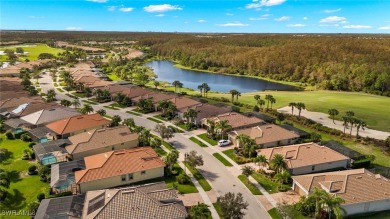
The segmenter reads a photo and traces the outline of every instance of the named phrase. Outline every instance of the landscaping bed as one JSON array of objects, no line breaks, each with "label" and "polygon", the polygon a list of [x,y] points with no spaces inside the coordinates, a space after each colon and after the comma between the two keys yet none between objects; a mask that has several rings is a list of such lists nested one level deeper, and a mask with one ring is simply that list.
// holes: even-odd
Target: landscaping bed
[{"label": "landscaping bed", "polygon": [[199,140],[194,137],[190,137],[189,139],[193,142],[197,144],[201,147],[208,147],[208,146]]},{"label": "landscaping bed", "polygon": [[213,156],[215,157],[222,163],[226,166],[230,167],[233,166],[232,164],[221,155],[218,153],[214,153]]},{"label": "landscaping bed", "polygon": [[208,182],[198,170],[199,169],[193,168],[186,162],[184,162],[184,163],[189,171],[190,170],[191,174],[192,173],[194,177],[199,183],[205,191],[210,191],[212,188]]},{"label": "landscaping bed", "polygon": [[258,188],[250,182],[248,178],[244,175],[239,175],[238,177],[243,184],[250,190],[253,195],[262,195],[262,194]]}]

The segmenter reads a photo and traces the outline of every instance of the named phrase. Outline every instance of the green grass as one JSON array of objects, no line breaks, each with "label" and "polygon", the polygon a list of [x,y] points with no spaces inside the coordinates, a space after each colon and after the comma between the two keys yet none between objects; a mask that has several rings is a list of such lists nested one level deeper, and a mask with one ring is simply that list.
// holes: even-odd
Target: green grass
[{"label": "green grass", "polygon": [[65,82],[60,82],[60,86],[64,86],[63,87],[67,86]]},{"label": "green grass", "polygon": [[[271,94],[275,97],[276,101],[273,108],[287,107],[289,102],[304,102],[307,110],[311,111],[322,112],[327,114],[329,109],[332,108],[338,109],[341,114],[335,118],[340,119],[345,113],[345,112],[350,110],[355,112],[355,116],[366,121],[369,128],[384,131],[390,131],[390,117],[388,116],[390,113],[390,98],[382,96],[367,94],[366,93],[350,92],[322,91],[306,91],[302,92],[296,91],[297,92],[287,91],[271,91],[267,92],[262,92],[244,93],[239,98],[239,102],[246,104],[254,105],[255,103],[254,95],[259,94],[263,100],[266,94]],[[224,97],[230,99],[231,95],[230,94],[216,93],[210,93],[208,97]],[[294,110],[294,114],[298,111]]]},{"label": "green grass", "polygon": [[172,129],[173,129],[175,133],[183,133],[185,132],[180,129],[174,126],[170,125],[167,126]]},{"label": "green grass", "polygon": [[[6,190],[10,193],[4,202],[0,203],[0,208],[3,210],[26,210],[27,205],[32,202],[36,201],[36,196],[40,193],[44,193],[48,196],[49,187],[48,183],[41,182],[38,175],[29,176],[27,173],[28,171],[28,167],[32,165],[36,165],[36,162],[24,160],[21,159],[24,154],[23,150],[29,148],[27,143],[22,141],[18,139],[12,140],[7,140],[3,133],[0,136],[2,139],[0,143],[0,148],[6,148],[10,153],[10,157],[1,161],[0,168],[6,171],[11,173],[11,181],[10,188]],[[22,217],[25,218],[30,218],[28,217]]]},{"label": "green grass", "polygon": [[53,86],[58,87],[58,84],[56,83],[53,84],[55,85]]},{"label": "green grass", "polygon": [[272,219],[283,219],[279,214],[276,208],[271,208],[273,209],[268,210],[268,212]]},{"label": "green grass", "polygon": [[266,191],[272,194],[272,193],[276,193],[280,191],[279,190],[278,188],[282,185],[276,182],[272,181],[272,179],[268,178],[264,175],[260,173],[252,173],[251,175]]},{"label": "green grass", "polygon": [[258,188],[250,182],[246,176],[244,175],[239,175],[238,177],[243,184],[250,190],[253,195],[262,195],[262,194]]},{"label": "green grass", "polygon": [[157,147],[153,148],[156,153],[161,157],[168,155],[167,154],[167,152],[160,147]]},{"label": "green grass", "polygon": [[234,153],[234,149],[231,149],[223,151],[223,153],[233,160],[233,162],[236,155]]},{"label": "green grass", "polygon": [[80,93],[78,92],[74,92],[71,94],[81,98],[85,98],[86,96],[85,92]]},{"label": "green grass", "polygon": [[173,151],[171,150],[176,150],[176,148],[175,148],[169,143],[165,141],[162,141],[162,145],[164,145],[168,150]]},{"label": "green grass", "polygon": [[199,140],[194,137],[190,137],[189,139],[193,142],[197,144],[201,147],[208,147],[208,146]]},{"label": "green grass", "polygon": [[203,176],[196,168],[193,168],[186,162],[183,163],[186,165],[187,169],[189,169],[191,173],[192,173],[194,177],[199,183],[205,192],[206,191],[210,191],[212,188],[208,182]]},{"label": "green grass", "polygon": [[114,104],[110,104],[110,106],[117,108],[126,108],[127,106],[116,103],[112,103]]},{"label": "green grass", "polygon": [[115,110],[120,110],[117,108],[113,107],[110,105],[108,106],[102,106],[105,108]]},{"label": "green grass", "polygon": [[[45,44],[35,44],[35,46],[29,47],[22,47],[24,51],[25,52],[29,52],[28,54],[24,55],[18,55],[21,59],[23,62],[26,58],[29,59],[31,61],[39,59],[38,58],[39,54],[44,53],[49,53],[55,55],[65,50],[58,48],[54,48],[50,47]],[[15,51],[16,47],[19,47],[23,45],[15,45],[13,46],[8,46],[0,47],[0,50],[3,51],[6,49],[11,49]],[[0,55],[0,61],[7,61],[8,59],[9,58],[5,55]]]},{"label": "green grass", "polygon": [[154,122],[159,123],[163,123],[163,122],[159,120],[152,117],[148,117],[147,119]]},{"label": "green grass", "polygon": [[222,163],[226,166],[230,166],[229,167],[233,166],[232,164],[221,155],[218,153],[214,153],[213,156],[215,157]]},{"label": "green grass", "polygon": [[139,116],[143,115],[139,113],[134,111],[126,111],[126,113],[138,116]]},{"label": "green grass", "polygon": [[152,117],[154,117],[163,121],[170,121],[168,120],[164,117],[163,118],[161,114],[158,115]]},{"label": "green grass", "polygon": [[98,103],[92,101],[86,100],[82,100],[83,102],[94,105],[98,105]]},{"label": "green grass", "polygon": [[63,93],[65,91],[60,88],[56,88],[59,92]]},{"label": "green grass", "polygon": [[224,219],[222,210],[220,205],[217,201],[216,203],[213,203],[213,205],[217,212],[220,218],[220,219]]},{"label": "green grass", "polygon": [[114,74],[107,74],[107,77],[113,81],[120,81],[121,79],[117,76]]},{"label": "green grass", "polygon": [[113,117],[108,115],[106,115],[102,116],[111,120]]},{"label": "green grass", "polygon": [[197,136],[199,137],[207,142],[211,145],[214,146],[218,144],[218,142],[219,141],[208,138],[207,133],[204,133]]}]

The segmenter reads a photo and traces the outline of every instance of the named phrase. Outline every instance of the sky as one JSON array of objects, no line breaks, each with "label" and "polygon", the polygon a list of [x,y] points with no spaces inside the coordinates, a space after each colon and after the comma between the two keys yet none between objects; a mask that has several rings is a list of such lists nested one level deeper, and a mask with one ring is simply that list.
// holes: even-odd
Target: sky
[{"label": "sky", "polygon": [[64,0],[57,1],[48,0],[0,0],[0,29],[7,30],[58,30],[81,31],[143,31],[166,32],[228,32],[251,33],[390,33],[390,0],[326,0],[322,1],[314,0],[216,0],[212,1],[200,0],[153,1],[141,0]]}]

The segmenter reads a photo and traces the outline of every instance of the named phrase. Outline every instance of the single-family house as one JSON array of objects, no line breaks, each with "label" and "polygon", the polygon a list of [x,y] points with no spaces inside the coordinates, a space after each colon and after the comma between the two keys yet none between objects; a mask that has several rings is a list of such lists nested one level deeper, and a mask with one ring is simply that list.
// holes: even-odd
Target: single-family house
[{"label": "single-family house", "polygon": [[145,218],[184,219],[188,217],[187,212],[183,203],[178,197],[176,189],[167,189],[165,182],[157,182],[159,183],[154,183],[122,188],[117,188],[93,191],[88,191],[85,195],[85,200],[83,210],[83,218],[88,219],[128,218]]},{"label": "single-family house", "polygon": [[342,198],[345,202],[340,205],[346,212],[348,216],[365,213],[384,211],[390,210],[390,179],[384,177],[379,174],[375,174],[365,169],[353,169],[349,170],[313,174],[296,176],[292,176],[293,182],[293,190],[300,195],[308,195],[313,192],[314,188],[322,189],[331,194]]},{"label": "single-family house", "polygon": [[71,142],[67,139],[57,139],[59,140],[48,141],[40,143],[37,144],[33,146],[33,150],[36,158],[38,162],[39,162],[43,165],[49,165],[57,163],[64,162],[71,160],[71,158],[65,148],[66,146],[71,144]]},{"label": "single-family house", "polygon": [[321,172],[338,169],[345,169],[349,166],[350,158],[339,153],[327,147],[319,145],[315,143],[304,143],[295,145],[262,149],[257,150],[258,155],[264,155],[270,162],[277,153],[283,156],[286,164],[289,171],[292,175],[299,175],[318,172]]},{"label": "single-family house", "polygon": [[155,107],[156,112],[158,110],[158,106],[159,102],[164,101],[177,97],[176,95],[172,94],[157,92],[152,92],[154,93],[149,93],[144,95],[138,96],[131,99],[133,104],[133,105],[137,105],[138,102],[142,99],[151,99]]},{"label": "single-family house", "polygon": [[77,160],[82,159],[85,157],[110,151],[131,148],[138,147],[138,134],[131,132],[127,126],[118,126],[118,127],[99,129],[100,130],[95,129],[69,137],[68,140],[72,143],[64,148],[73,160]]},{"label": "single-family house", "polygon": [[239,140],[238,142],[237,137],[242,134],[248,136],[252,139],[255,140],[256,144],[260,146],[260,148],[266,148],[278,146],[294,144],[299,138],[298,134],[292,131],[287,130],[277,125],[270,124],[263,125],[254,127],[235,130],[228,132],[228,137],[236,146],[240,147]]},{"label": "single-family house", "polygon": [[228,124],[231,125],[233,130],[247,128],[265,124],[266,123],[262,120],[258,118],[253,116],[251,117],[246,116],[236,112],[228,112],[230,113],[226,113],[218,115],[214,117],[205,118],[201,120],[201,121],[203,128],[207,129],[208,125],[207,119],[208,120],[215,121],[213,122],[218,123],[220,121],[228,121]]},{"label": "single-family house", "polygon": [[54,102],[52,103],[48,103],[42,102],[39,100],[40,101],[36,101],[24,103],[18,106],[7,110],[8,114],[9,113],[7,117],[10,118],[19,118],[30,114],[44,109],[50,109],[55,108],[60,106],[58,104]]},{"label": "single-family house", "polygon": [[178,110],[183,109],[187,109],[188,107],[192,107],[196,105],[201,105],[201,103],[197,101],[190,98],[184,97],[176,97],[168,100],[174,104]]},{"label": "single-family house", "polygon": [[103,117],[96,113],[94,114],[84,115],[80,115],[74,116],[54,122],[48,124],[45,126],[57,135],[57,138],[64,138],[78,134],[84,132],[94,129],[101,129],[107,127],[111,122]]},{"label": "single-family house", "polygon": [[183,115],[184,115],[185,111],[186,113],[189,109],[193,109],[197,112],[197,116],[195,120],[195,125],[200,126],[201,126],[201,121],[206,118],[213,117],[218,115],[227,113],[231,112],[231,109],[227,107],[222,106],[218,106],[205,103],[204,103],[193,106],[184,108],[181,108],[178,112],[178,117],[182,119],[184,119]]},{"label": "single-family house", "polygon": [[4,127],[5,129],[15,133],[21,133],[25,131],[30,130],[32,126],[27,122],[24,120],[17,118],[13,118],[15,119],[9,119],[4,122]]},{"label": "single-family house", "polygon": [[79,160],[66,162],[62,162],[54,164],[51,165],[50,186],[53,193],[60,193],[67,192],[71,191],[74,194],[80,193],[78,189],[77,188],[75,176],[75,172],[79,170],[85,169],[86,165],[84,159],[83,160]]},{"label": "single-family house", "polygon": [[134,86],[129,88],[128,88],[122,91],[123,94],[130,98],[132,98],[148,94],[148,93],[152,93],[153,91],[136,86]]},{"label": "single-family house", "polygon": [[162,160],[151,147],[140,147],[138,148],[134,148],[108,152],[87,157],[84,158],[85,164],[85,168],[74,173],[75,178],[75,182],[77,185],[77,191],[83,193],[88,191],[108,188],[125,185],[156,178],[163,177],[165,164]]},{"label": "single-family house", "polygon": [[61,107],[55,107],[57,108],[45,109],[41,110],[27,115],[20,118],[23,120],[29,123],[33,126],[36,127],[40,127],[52,122],[67,118],[74,116],[81,115],[76,109]]}]

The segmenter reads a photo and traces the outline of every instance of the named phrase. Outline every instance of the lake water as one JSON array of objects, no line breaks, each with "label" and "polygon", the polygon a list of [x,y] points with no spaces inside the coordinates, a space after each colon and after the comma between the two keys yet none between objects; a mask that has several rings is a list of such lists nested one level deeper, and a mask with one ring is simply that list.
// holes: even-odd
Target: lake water
[{"label": "lake water", "polygon": [[197,86],[203,83],[208,84],[212,91],[224,92],[228,92],[233,89],[234,89],[242,93],[249,92],[269,90],[297,90],[295,87],[287,85],[254,78],[234,76],[230,75],[218,74],[203,72],[182,69],[175,67],[173,62],[167,61],[153,61],[146,64],[147,66],[151,67],[158,76],[157,81],[164,81],[172,83],[173,81],[177,80],[183,83],[183,87],[198,90]]}]

